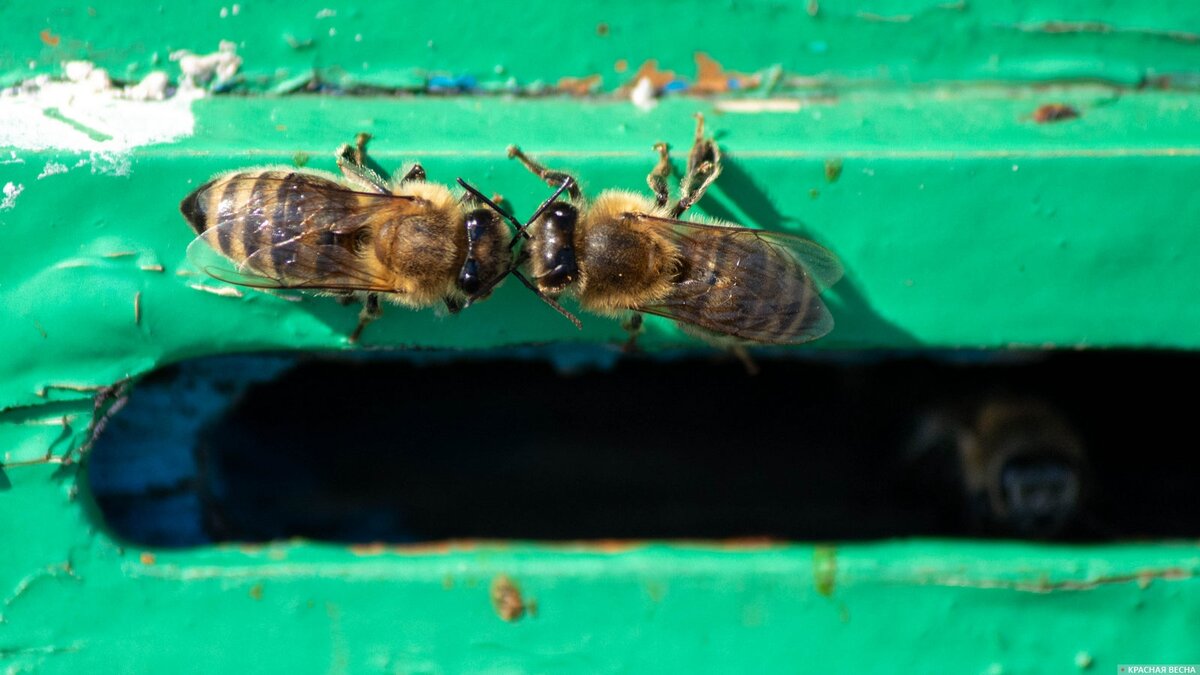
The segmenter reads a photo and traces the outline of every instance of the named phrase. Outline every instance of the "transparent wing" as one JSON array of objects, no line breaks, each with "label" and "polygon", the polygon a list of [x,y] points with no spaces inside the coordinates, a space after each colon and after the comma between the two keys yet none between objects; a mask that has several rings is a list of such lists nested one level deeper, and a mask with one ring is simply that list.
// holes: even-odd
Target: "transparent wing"
[{"label": "transparent wing", "polygon": [[627,214],[632,218],[662,226],[681,252],[683,267],[671,293],[661,302],[637,309],[694,326],[710,333],[752,342],[776,344],[797,344],[817,339],[832,330],[833,319],[818,294],[841,277],[843,268],[831,252],[805,238],[738,227],[703,224],[638,214]]},{"label": "transparent wing", "polygon": [[190,262],[210,276],[234,284],[258,288],[384,291],[395,292],[367,245],[381,224],[420,211],[423,206],[415,197],[356,192],[319,175],[282,172],[279,176],[249,174],[234,176],[216,185],[230,195],[244,195],[229,212],[216,214],[217,222],[193,241],[186,252]]},{"label": "transparent wing", "polygon": [[[220,281],[242,286],[267,289],[295,289],[396,292],[386,278],[371,271],[363,262],[361,256],[340,246],[283,243],[259,250],[239,263],[217,252],[201,234],[187,248],[187,258],[197,269]],[[282,253],[286,257],[283,267],[287,272],[278,272],[274,266],[267,268],[263,263]]]},{"label": "transparent wing", "polygon": [[792,234],[760,230],[733,225],[718,225],[654,216],[642,213],[627,213],[627,217],[659,225],[665,228],[674,239],[684,241],[708,235],[718,235],[732,239],[754,238],[791,257],[803,268],[818,290],[828,289],[843,277],[844,268],[834,253],[812,240]]}]

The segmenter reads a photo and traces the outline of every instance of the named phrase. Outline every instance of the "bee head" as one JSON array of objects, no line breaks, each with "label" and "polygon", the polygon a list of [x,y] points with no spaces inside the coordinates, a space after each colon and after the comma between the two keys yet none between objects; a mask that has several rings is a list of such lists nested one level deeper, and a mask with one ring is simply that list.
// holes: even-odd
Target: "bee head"
[{"label": "bee head", "polygon": [[1042,537],[1054,535],[1069,523],[1079,509],[1081,487],[1078,472],[1071,464],[1045,452],[1027,456],[1012,458],[1005,463],[1000,472],[1000,479],[1006,524],[1012,530],[1026,536]]},{"label": "bee head", "polygon": [[511,268],[508,245],[508,230],[498,214],[491,209],[481,208],[468,212],[465,219],[466,256],[457,280],[458,289],[465,295],[469,303],[487,298]]},{"label": "bee head", "polygon": [[[475,200],[488,206],[491,210],[478,209],[469,213],[466,222],[468,238],[467,256],[458,280],[458,286],[468,297],[467,306],[474,300],[485,298],[500,281],[509,274],[513,274],[541,299],[569,320],[578,328],[583,327],[578,319],[528,279],[517,269],[521,261],[527,259],[528,253],[522,250],[517,260],[513,261],[511,252],[521,240],[531,238],[527,231],[552,206],[558,205],[557,197],[572,184],[570,180],[564,181],[525,224],[521,223],[461,178],[456,181]],[[517,234],[502,248],[495,242],[496,233],[502,238],[509,233],[501,222],[501,218],[508,220],[517,228]],[[494,262],[503,261],[495,273],[486,275],[481,272],[483,259]],[[484,222],[493,223],[483,227]]]},{"label": "bee head", "polygon": [[531,234],[529,258],[530,269],[534,281],[541,290],[550,295],[558,295],[578,279],[579,272],[574,244],[576,226],[579,216],[578,208],[567,202],[555,201],[548,206],[530,226]]}]

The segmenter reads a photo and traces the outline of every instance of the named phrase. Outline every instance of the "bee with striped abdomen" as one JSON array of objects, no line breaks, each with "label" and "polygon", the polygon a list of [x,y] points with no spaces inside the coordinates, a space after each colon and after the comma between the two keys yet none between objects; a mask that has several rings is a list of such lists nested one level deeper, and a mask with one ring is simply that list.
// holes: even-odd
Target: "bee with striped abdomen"
[{"label": "bee with striped abdomen", "polygon": [[832,252],[799,236],[756,230],[716,221],[683,220],[679,217],[698,201],[720,173],[720,151],[714,141],[703,134],[703,117],[697,114],[696,135],[676,202],[671,205],[666,180],[672,170],[666,144],[656,144],[659,160],[647,179],[655,198],[617,190],[602,191],[595,200],[587,201],[570,175],[541,166],[512,145],[507,152],[551,186],[565,185],[570,199],[555,202],[531,223],[522,257],[538,290],[551,297],[566,293],[575,296],[583,309],[610,316],[633,312],[635,332],[642,312],[678,321],[682,328],[725,343],[797,344],[818,338],[832,329],[832,319],[818,294],[841,277],[842,267]]},{"label": "bee with striped abdomen", "polygon": [[493,204],[480,202],[473,190],[458,198],[444,185],[426,182],[423,167],[414,164],[398,182],[390,183],[364,164],[366,134],[359,135],[355,146],[343,145],[336,154],[344,180],[323,172],[276,167],[230,172],[208,181],[181,201],[181,211],[198,236],[188,249],[188,259],[211,276],[234,284],[267,289],[305,289],[347,298],[360,296],[364,305],[350,342],[356,342],[365,326],[380,315],[380,298],[415,309],[444,303],[451,313],[487,297],[511,270],[510,231]]}]

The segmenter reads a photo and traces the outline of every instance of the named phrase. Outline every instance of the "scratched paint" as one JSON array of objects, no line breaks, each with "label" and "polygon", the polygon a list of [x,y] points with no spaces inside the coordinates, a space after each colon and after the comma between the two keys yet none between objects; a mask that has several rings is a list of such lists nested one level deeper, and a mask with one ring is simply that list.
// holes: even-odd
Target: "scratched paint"
[{"label": "scratched paint", "polygon": [[[94,12],[59,12],[48,31],[42,5],[20,3],[4,10],[10,26],[29,25],[25,39],[13,39],[0,54],[0,85],[56,71],[63,60],[84,57],[115,74],[135,81],[164,66],[174,49],[207,55],[222,39],[237,44],[246,77],[236,86],[263,93],[318,70],[331,85],[424,88],[431,77],[472,78],[483,91],[558,82],[563,78],[584,78],[597,72],[598,64],[625,64],[602,69],[598,91],[613,92],[628,82],[636,66],[654,58],[662,71],[693,74],[695,51],[703,51],[729,71],[766,76],[776,66],[791,78],[898,84],[986,80],[1008,81],[1097,80],[1132,86],[1149,79],[1197,72],[1196,50],[1200,13],[1192,0],[1118,3],[897,0],[861,3],[748,1],[715,6],[710,2],[649,3],[633,0],[566,8],[549,0],[536,0],[518,14],[476,0],[444,5],[340,4],[334,9],[309,0],[263,8],[249,3],[237,13],[223,0],[145,8],[141,2],[93,2]],[[396,26],[403,26],[405,39],[396,40]],[[730,41],[730,36],[751,36],[755,39]],[[337,13],[317,17],[326,8]]]}]

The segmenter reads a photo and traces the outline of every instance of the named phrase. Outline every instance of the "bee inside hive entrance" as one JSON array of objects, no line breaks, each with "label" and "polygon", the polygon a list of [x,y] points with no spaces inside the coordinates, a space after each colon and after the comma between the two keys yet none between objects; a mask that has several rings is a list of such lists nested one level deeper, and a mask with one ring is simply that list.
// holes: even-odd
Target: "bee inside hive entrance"
[{"label": "bee inside hive entrance", "polygon": [[163,547],[300,538],[339,542],[414,542],[455,538],[556,540],[741,538],[844,540],[915,536],[1005,537],[1089,541],[1200,535],[1200,515],[1189,505],[1200,460],[1178,440],[1190,437],[1190,406],[1158,384],[1200,375],[1200,358],[1183,354],[1092,352],[846,356],[762,361],[762,374],[749,378],[738,362],[684,355],[668,359],[632,358],[570,374],[525,351],[463,358],[433,354],[410,356],[228,356],[198,360],[163,369],[137,383],[126,406],[113,417],[87,459],[86,474],[106,526],[123,540]]}]

